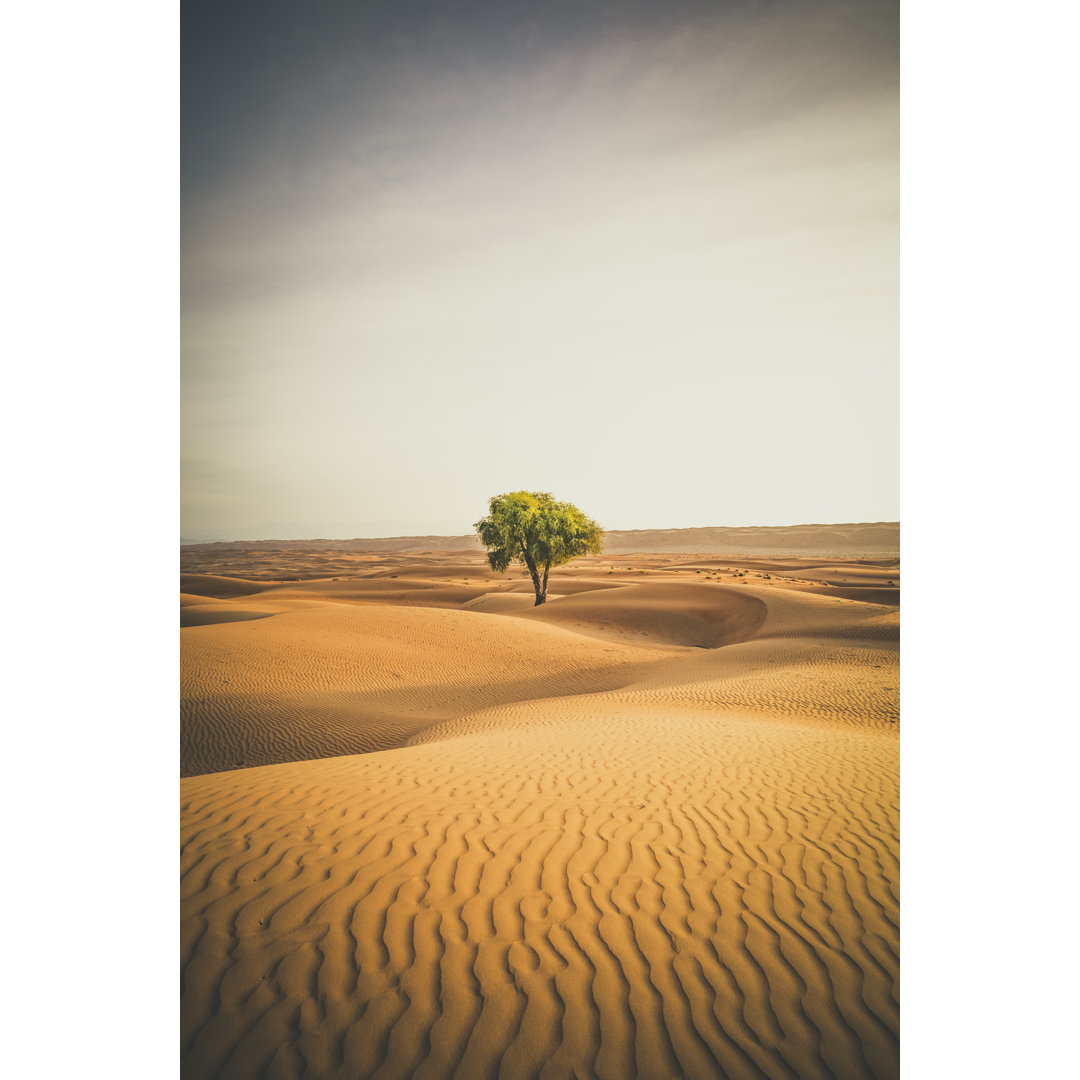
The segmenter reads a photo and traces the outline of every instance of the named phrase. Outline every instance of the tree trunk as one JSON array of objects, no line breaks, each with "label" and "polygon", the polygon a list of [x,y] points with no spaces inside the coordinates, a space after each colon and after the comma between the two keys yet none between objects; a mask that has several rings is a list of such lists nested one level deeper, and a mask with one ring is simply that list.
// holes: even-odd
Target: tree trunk
[{"label": "tree trunk", "polygon": [[543,575],[542,584],[536,600],[536,606],[546,602],[546,594],[548,582],[548,577],[550,569],[550,562],[545,567]]},{"label": "tree trunk", "polygon": [[546,590],[547,572],[545,569],[544,579],[542,584],[536,564],[529,555],[527,550],[522,543],[522,552],[525,563],[529,571],[534,586],[534,590],[536,598],[534,606],[538,606],[544,603],[546,599]]}]

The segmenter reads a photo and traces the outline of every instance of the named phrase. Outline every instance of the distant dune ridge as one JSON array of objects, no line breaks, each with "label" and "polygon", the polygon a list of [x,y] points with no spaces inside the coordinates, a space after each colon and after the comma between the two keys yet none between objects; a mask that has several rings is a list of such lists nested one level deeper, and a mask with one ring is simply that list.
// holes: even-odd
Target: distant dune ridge
[{"label": "distant dune ridge", "polygon": [[[492,573],[478,550],[343,547],[336,542],[185,548],[181,583],[182,1075],[186,1078],[666,1078],[878,1078],[898,1076],[899,560],[885,551],[794,557],[759,545],[739,557],[698,544],[691,557],[611,551],[552,572],[548,604],[536,609],[527,576]],[[889,525],[799,527],[842,531],[851,549],[885,538]],[[823,533],[776,539],[825,543]]]},{"label": "distant dune ridge", "polygon": [[[605,532],[605,552],[611,554],[639,552],[664,553],[684,553],[751,554],[758,552],[784,556],[841,555],[859,558],[900,557],[900,531],[898,521],[853,524],[741,527],[711,527],[662,530],[609,530]],[[473,534],[458,536],[411,536],[369,539],[254,540],[182,544],[182,549],[200,550],[218,546],[227,546],[236,550],[272,547],[279,551],[327,549],[380,552],[406,552],[460,550],[480,550],[479,539]]]}]

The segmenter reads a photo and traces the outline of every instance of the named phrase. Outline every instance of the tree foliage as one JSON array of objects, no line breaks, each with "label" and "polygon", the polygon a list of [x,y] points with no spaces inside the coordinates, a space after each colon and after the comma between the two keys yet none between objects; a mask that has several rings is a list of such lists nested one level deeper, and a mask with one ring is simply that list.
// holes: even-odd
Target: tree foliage
[{"label": "tree foliage", "polygon": [[488,561],[494,571],[503,572],[515,561],[527,567],[533,582],[537,605],[545,603],[549,571],[552,566],[561,565],[586,554],[599,554],[602,549],[603,529],[571,503],[556,501],[550,493],[519,491],[492,497],[489,501],[489,513],[474,526],[488,552]]}]

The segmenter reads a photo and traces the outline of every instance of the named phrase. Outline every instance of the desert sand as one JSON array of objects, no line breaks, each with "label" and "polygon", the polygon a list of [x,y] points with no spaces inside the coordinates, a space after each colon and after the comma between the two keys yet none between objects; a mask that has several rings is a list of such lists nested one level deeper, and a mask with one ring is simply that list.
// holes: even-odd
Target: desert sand
[{"label": "desert sand", "polygon": [[607,553],[552,572],[548,604],[534,608],[531,583],[519,573],[493,574],[477,550],[375,551],[324,545],[185,548],[181,583],[182,1069],[183,1077],[442,1078],[850,1078],[898,1076],[898,737],[899,559],[888,555],[783,556],[747,545],[742,553]]}]

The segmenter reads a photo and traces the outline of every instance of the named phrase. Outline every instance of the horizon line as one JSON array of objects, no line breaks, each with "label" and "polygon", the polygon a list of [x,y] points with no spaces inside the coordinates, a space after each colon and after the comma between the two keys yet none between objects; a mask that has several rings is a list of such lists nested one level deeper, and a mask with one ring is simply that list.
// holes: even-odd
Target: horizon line
[{"label": "horizon line", "polygon": [[[413,539],[476,539],[475,532],[460,533],[413,533],[378,536],[315,536],[292,539],[281,537],[196,539],[180,536],[180,547],[222,543],[295,543],[331,541],[385,541]],[[603,529],[604,534],[629,533],[654,533],[687,532],[709,530],[774,530],[804,528],[832,528],[862,526],[900,526],[900,519],[895,520],[828,522],[802,522],[784,525],[711,525],[659,528]]]}]

